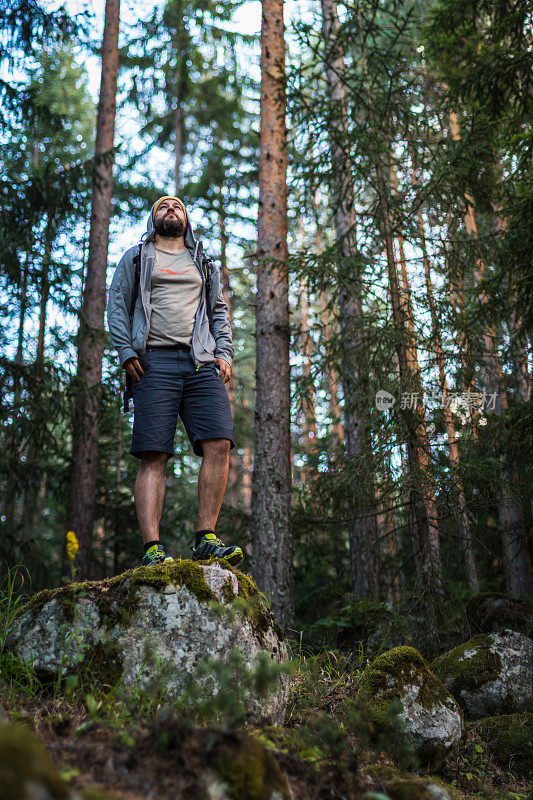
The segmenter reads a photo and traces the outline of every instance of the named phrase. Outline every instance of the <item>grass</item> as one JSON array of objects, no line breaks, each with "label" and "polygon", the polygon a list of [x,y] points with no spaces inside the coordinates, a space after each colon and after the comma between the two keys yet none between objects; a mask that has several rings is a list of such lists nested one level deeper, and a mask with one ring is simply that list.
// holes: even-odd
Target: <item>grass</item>
[{"label": "grass", "polygon": [[[205,665],[203,679],[216,678],[223,688],[218,697],[207,696],[199,687],[196,675],[181,700],[164,705],[156,686],[152,693],[137,691],[126,693],[118,686],[109,690],[91,684],[90,669],[75,681],[57,680],[55,687],[44,687],[38,680],[31,666],[22,663],[9,652],[5,640],[23,602],[24,570],[15,568],[7,572],[0,596],[0,676],[3,699],[12,720],[21,720],[35,731],[42,741],[61,752],[62,774],[79,787],[86,778],[86,764],[93,751],[95,764],[102,746],[121,753],[147,748],[152,759],[152,741],[161,743],[163,719],[186,731],[232,730],[239,735],[244,731],[252,732],[291,775],[309,786],[316,780],[333,781],[328,796],[340,797],[339,792],[347,775],[366,775],[367,798],[386,796],[386,781],[407,779],[412,774],[400,768],[388,754],[372,747],[367,729],[355,700],[358,684],[368,664],[368,659],[362,648],[349,654],[325,649],[317,654],[306,652],[300,640],[290,645],[291,667],[291,690],[286,720],[282,727],[252,726],[243,720],[240,686],[244,684],[260,692],[279,678],[264,663],[254,671],[245,672],[242,662],[236,655],[225,664]],[[482,740],[473,736],[465,737],[461,750],[447,759],[437,773],[423,778],[442,785],[454,800],[526,800],[526,784],[494,764]],[[299,786],[295,796],[306,798],[312,796]],[[138,770],[144,769],[141,758]]]}]

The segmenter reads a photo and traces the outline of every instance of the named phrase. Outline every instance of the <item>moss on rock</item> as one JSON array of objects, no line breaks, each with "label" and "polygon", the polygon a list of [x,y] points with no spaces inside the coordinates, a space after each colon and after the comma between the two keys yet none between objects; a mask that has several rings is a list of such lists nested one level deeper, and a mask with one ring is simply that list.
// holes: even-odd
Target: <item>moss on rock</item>
[{"label": "moss on rock", "polygon": [[379,728],[387,724],[391,716],[391,704],[400,701],[402,689],[411,684],[415,674],[420,682],[420,690],[417,697],[424,709],[430,710],[440,703],[447,694],[445,687],[430,671],[424,659],[416,649],[409,647],[397,647],[379,656],[364,673],[358,687],[358,695],[360,699],[367,698],[369,702],[368,709],[371,715],[371,721]]},{"label": "moss on rock", "polygon": [[216,565],[235,575],[238,585],[238,597],[234,596],[230,581],[224,586],[223,593],[224,598],[238,606],[250,623],[254,631],[259,638],[263,637],[270,627],[274,627],[279,637],[282,633],[278,630],[272,615],[265,605],[263,598],[252,578],[236,569],[224,561],[216,559],[198,562],[208,566]]},{"label": "moss on rock", "polygon": [[493,717],[489,717],[472,724],[470,729],[475,731],[487,745],[496,763],[505,770],[516,773],[526,778],[533,778],[533,713],[524,712]]},{"label": "moss on rock", "polygon": [[147,567],[140,567],[129,570],[115,577],[99,581],[87,581],[69,584],[63,587],[44,590],[35,595],[29,602],[21,607],[18,613],[18,617],[29,611],[34,619],[46,604],[55,599],[59,602],[67,621],[73,621],[77,602],[84,597],[95,599],[102,620],[125,622],[133,614],[137,607],[137,590],[142,586],[148,586],[161,590],[170,585],[177,585],[185,587],[201,602],[218,601],[207,584],[203,570],[198,563],[188,560],[176,560],[172,563]]},{"label": "moss on rock", "polygon": [[474,637],[467,642],[440,656],[430,664],[431,670],[443,681],[454,696],[459,700],[462,690],[473,691],[483,684],[497,679],[501,675],[502,665],[500,655],[492,649],[493,645],[492,639],[485,633]]},{"label": "moss on rock", "polygon": [[379,656],[365,671],[358,686],[357,701],[361,708],[362,717],[369,727],[371,740],[390,753],[397,760],[409,764],[409,745],[413,748],[415,756],[421,764],[435,764],[440,762],[450,748],[461,737],[462,719],[460,710],[443,685],[432,673],[418,651],[410,647],[397,647]]},{"label": "moss on rock", "polygon": [[61,779],[48,755],[32,733],[22,726],[14,724],[1,724],[0,729],[0,783],[2,800],[19,800],[27,794],[26,790],[30,784],[34,784],[40,797],[47,790],[49,796],[55,800],[67,800],[69,793],[66,783]]},{"label": "moss on rock", "polygon": [[256,738],[250,736],[233,742],[225,742],[217,748],[212,764],[227,786],[231,800],[288,800],[289,794],[287,782],[273,753],[266,749]]}]

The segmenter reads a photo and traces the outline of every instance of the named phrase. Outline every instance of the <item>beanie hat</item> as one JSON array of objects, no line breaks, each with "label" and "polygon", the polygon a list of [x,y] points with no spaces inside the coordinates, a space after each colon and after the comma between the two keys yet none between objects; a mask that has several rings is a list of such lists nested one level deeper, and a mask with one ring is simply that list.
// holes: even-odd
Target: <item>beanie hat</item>
[{"label": "beanie hat", "polygon": [[152,221],[154,221],[157,210],[162,202],[166,200],[174,200],[178,202],[187,220],[187,213],[183,201],[179,198],[175,196],[170,196],[166,195],[168,196],[163,196],[158,199],[153,206],[152,211]]}]

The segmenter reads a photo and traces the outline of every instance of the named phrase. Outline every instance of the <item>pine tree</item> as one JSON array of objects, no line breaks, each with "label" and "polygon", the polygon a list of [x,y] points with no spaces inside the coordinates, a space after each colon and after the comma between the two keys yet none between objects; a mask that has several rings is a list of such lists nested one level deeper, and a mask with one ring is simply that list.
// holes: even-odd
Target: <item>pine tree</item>
[{"label": "pine tree", "polygon": [[88,577],[90,568],[98,461],[98,437],[100,414],[102,363],[104,348],[104,322],[109,224],[113,186],[114,139],[117,83],[119,64],[118,40],[120,11],[120,0],[106,0],[105,20],[102,47],[102,71],[96,130],[95,157],[88,261],[81,310],[78,352],[77,391],[73,437],[69,497],[67,511],[67,530],[73,530],[79,540],[79,550],[75,561],[82,577]]},{"label": "pine tree", "polygon": [[252,508],[253,528],[253,572],[262,591],[269,597],[273,611],[282,626],[287,627],[292,623],[294,612],[292,545],[290,523],[291,473],[290,466],[289,312],[288,307],[287,242],[287,154],[285,108],[285,49],[283,15],[283,0],[263,0],[261,39],[261,100],[257,274],[256,337],[256,394],[254,462]]}]

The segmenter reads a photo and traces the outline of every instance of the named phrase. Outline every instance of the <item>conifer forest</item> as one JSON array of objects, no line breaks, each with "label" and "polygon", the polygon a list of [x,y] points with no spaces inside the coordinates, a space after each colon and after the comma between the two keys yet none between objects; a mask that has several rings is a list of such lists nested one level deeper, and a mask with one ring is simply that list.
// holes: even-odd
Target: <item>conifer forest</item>
[{"label": "conifer forest", "polygon": [[[139,3],[116,0],[3,0],[0,30],[0,797],[6,800],[327,800],[526,800],[533,773],[533,400],[531,395],[533,318],[533,40],[530,9],[524,0],[169,0]],[[201,463],[180,421],[165,474],[160,539],[173,561],[145,567],[137,512],[139,460],[130,454],[134,404],[125,407],[126,372],[111,341],[105,312],[111,281],[123,253],[146,239],[152,205],[162,196],[180,197],[198,241],[214,264],[233,334],[233,371],[226,385],[236,440],[215,535],[245,554],[238,568],[220,558],[193,560]]]}]

